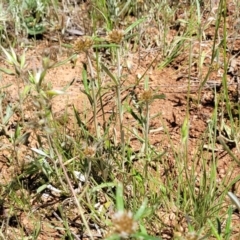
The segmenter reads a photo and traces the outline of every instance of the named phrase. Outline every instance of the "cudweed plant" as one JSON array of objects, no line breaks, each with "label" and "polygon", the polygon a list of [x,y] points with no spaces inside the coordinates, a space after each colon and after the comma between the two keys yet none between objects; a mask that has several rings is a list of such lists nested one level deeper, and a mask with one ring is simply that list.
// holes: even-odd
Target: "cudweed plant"
[{"label": "cudweed plant", "polygon": [[[121,30],[115,29],[108,33],[106,40],[110,43],[116,44],[116,46],[114,45],[111,47],[113,51],[116,51],[117,71],[117,73],[115,77],[102,63],[102,66],[103,70],[107,73],[114,82],[116,90],[116,98],[118,110],[118,114],[120,130],[121,142],[122,154],[123,160],[124,158],[125,154],[125,141],[123,123],[123,110],[121,100],[121,84],[122,86],[121,80],[122,76],[121,75],[121,68],[122,70],[121,63],[120,52],[121,46],[122,40],[123,42],[124,32]],[[122,161],[122,167],[124,170],[124,160]]]},{"label": "cudweed plant", "polygon": [[[151,117],[150,114],[150,107],[153,101],[157,99],[164,99],[166,95],[162,94],[155,94],[150,88],[149,90],[148,82],[148,78],[146,78],[145,81],[145,85],[143,93],[140,95],[138,99],[134,99],[137,100],[137,101],[134,106],[137,111],[138,112],[134,111],[134,110],[131,106],[127,105],[126,106],[127,111],[132,115],[134,119],[138,121],[138,123],[142,126],[144,134],[144,136],[142,140],[141,141],[141,137],[138,137],[143,144],[143,151],[147,159],[149,156],[149,129]],[[147,177],[148,161],[148,159],[145,164],[145,177]]]},{"label": "cudweed plant", "polygon": [[[24,75],[24,82],[26,85],[21,93],[19,88],[19,98],[25,100],[30,92],[34,110],[33,122],[24,123],[24,116],[22,117],[23,125],[17,125],[14,135],[12,138],[14,146],[15,155],[14,157],[17,159],[17,150],[15,146],[30,136],[26,134],[21,135],[22,128],[26,126],[35,130],[36,135],[40,148],[32,148],[31,150],[41,156],[41,158],[35,162],[34,161],[32,170],[30,165],[30,171],[33,171],[36,167],[46,175],[49,181],[52,180],[52,176],[56,174],[57,177],[63,188],[65,187],[65,191],[68,192],[62,179],[60,172],[63,171],[66,180],[71,193],[74,198],[77,207],[91,239],[93,238],[87,222],[84,215],[84,212],[74,191],[65,166],[63,163],[62,156],[59,152],[59,147],[54,141],[54,121],[51,106],[52,99],[56,96],[64,94],[64,91],[52,89],[52,85],[47,85],[44,80],[48,70],[56,65],[50,63],[48,58],[43,58],[42,67],[43,68],[34,73],[28,73],[28,75]],[[12,48],[10,52],[3,50],[9,63],[10,64],[15,67],[15,72],[10,69],[3,69],[5,73],[11,74],[16,76],[17,80],[21,77],[25,66],[25,55],[19,59]],[[44,136],[44,142],[49,149],[44,151],[41,148],[42,144],[40,135],[38,133],[40,129]],[[48,186],[45,184],[38,189],[38,193]],[[86,154],[90,156],[90,149],[86,150]],[[57,166],[56,161],[60,162],[60,168]],[[48,162],[51,162],[51,167]],[[23,109],[21,113],[24,113]]]},{"label": "cudweed plant", "polygon": [[97,147],[95,146],[86,146],[84,150],[83,151],[84,156],[87,161],[88,167],[88,169],[86,175],[86,179],[88,179],[90,174],[92,165],[92,161],[94,160],[94,155],[95,157]]},{"label": "cudweed plant", "polygon": [[117,69],[115,74],[112,73],[107,66],[103,63],[99,64],[101,65],[101,70],[103,70],[112,80],[114,84],[116,96],[117,113],[119,124],[120,132],[121,154],[123,160],[122,163],[122,168],[124,171],[125,157],[126,148],[125,141],[125,136],[123,122],[124,109],[123,106],[121,93],[122,93],[123,80],[122,71],[122,63],[121,56],[123,53],[123,46],[125,42],[125,36],[134,29],[137,25],[141,24],[144,20],[145,19],[139,19],[131,25],[124,31],[120,29],[116,28],[109,31],[105,39],[104,39],[109,44],[103,46],[109,48],[111,52],[112,60],[113,64],[116,65],[116,69]]},{"label": "cudweed plant", "polygon": [[160,239],[158,238],[152,237],[148,235],[146,230],[143,224],[142,225],[142,220],[144,216],[144,214],[147,208],[147,200],[144,201],[136,213],[134,214],[130,211],[125,209],[124,205],[123,186],[120,182],[117,187],[116,198],[116,211],[113,215],[111,221],[111,229],[109,236],[105,239],[107,240],[111,240],[130,239],[131,237],[139,239],[154,240]]},{"label": "cudweed plant", "polygon": [[8,64],[14,68],[14,71],[10,69],[8,69],[0,68],[0,72],[1,71],[7,74],[11,75],[15,75],[18,77],[23,78],[27,65],[26,63],[25,52],[20,56],[17,55],[12,47],[10,47],[10,51],[8,51],[4,48],[1,45],[1,50],[2,50],[6,58]]},{"label": "cudweed plant", "polygon": [[[149,154],[149,147],[148,149],[149,143],[149,134],[150,116],[150,104],[156,99],[164,99],[165,97],[165,95],[163,94],[159,95],[153,94],[152,90],[148,88],[148,80],[146,77],[145,84],[145,89],[141,96],[140,97],[140,102],[141,100],[145,108],[144,125],[144,153],[147,158]],[[147,178],[147,171],[148,165],[146,162],[145,171],[145,175]]]},{"label": "cudweed plant", "polygon": [[145,146],[144,151],[146,156],[148,153],[148,141],[149,127],[150,109],[150,104],[153,100],[153,92],[148,87],[148,81],[145,81],[145,89],[143,93],[141,94],[140,99],[145,106],[145,115],[144,130]]},{"label": "cudweed plant", "polygon": [[[19,105],[15,107],[20,109],[21,119],[16,127],[14,135],[11,138],[14,148],[14,152],[17,152],[16,146],[21,143],[25,143],[29,137],[29,133],[27,132],[22,135],[21,132],[24,131],[26,126],[31,128],[34,130],[43,130],[48,134],[52,133],[50,124],[51,120],[51,101],[54,96],[60,95],[64,93],[64,91],[52,89],[52,87],[48,86],[43,82],[48,70],[54,65],[51,65],[48,58],[43,58],[42,63],[42,68],[35,73],[27,72],[27,65],[25,56],[25,52],[20,56],[17,55],[12,47],[11,47],[9,52],[5,48],[1,47],[7,61],[10,67],[9,69],[1,68],[0,71],[10,75],[15,75],[18,88]],[[32,119],[32,123],[30,120],[27,124],[24,121],[24,110],[23,106],[27,99],[31,99],[34,109],[35,109],[35,113]],[[15,113],[10,113],[12,114],[8,116],[11,116]],[[16,154],[15,158],[18,159]],[[20,80],[22,80],[22,85]]]},{"label": "cudweed plant", "polygon": [[[5,48],[1,46],[1,50],[2,50],[5,56],[6,61],[9,65],[9,68],[0,68],[0,71],[5,73],[9,75],[13,75],[16,76],[17,79],[16,84],[17,82],[17,87],[19,99],[19,106],[16,106],[16,108],[20,108],[22,116],[22,120],[24,119],[23,110],[23,104],[24,98],[22,97],[20,84],[22,83],[18,80],[22,80],[22,82],[26,82],[27,78],[26,77],[26,72],[27,62],[26,64],[25,50],[20,57],[19,57],[11,46],[9,51],[5,49]],[[15,144],[16,131],[12,140]],[[19,137],[19,134],[17,134],[17,137]]]},{"label": "cudweed plant", "polygon": [[78,54],[82,52],[85,52],[87,59],[88,65],[90,70],[91,80],[90,82],[91,86],[91,93],[87,83],[87,74],[86,69],[83,69],[83,80],[85,89],[85,93],[86,93],[90,101],[90,103],[93,109],[93,116],[95,129],[97,137],[97,139],[100,139],[100,134],[98,125],[97,114],[97,107],[96,88],[96,83],[94,79],[95,79],[94,72],[91,59],[89,53],[94,43],[92,38],[88,37],[82,37],[77,40],[74,45],[74,52]]}]

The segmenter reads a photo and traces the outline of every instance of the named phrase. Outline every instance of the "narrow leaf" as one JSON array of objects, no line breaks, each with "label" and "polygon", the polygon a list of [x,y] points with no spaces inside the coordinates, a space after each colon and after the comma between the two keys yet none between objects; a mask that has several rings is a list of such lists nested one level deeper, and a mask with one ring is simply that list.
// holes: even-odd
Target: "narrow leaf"
[{"label": "narrow leaf", "polygon": [[143,215],[147,206],[148,201],[147,200],[146,198],[134,216],[134,217],[135,220],[139,220]]},{"label": "narrow leaf", "polygon": [[31,150],[39,154],[40,155],[44,156],[49,158],[49,157],[46,153],[39,149],[33,148],[31,148]]},{"label": "narrow leaf", "polygon": [[8,105],[6,109],[6,113],[3,119],[3,124],[7,124],[11,117],[14,113],[13,108],[12,107]]},{"label": "narrow leaf", "polygon": [[27,145],[29,137],[30,137],[30,132],[27,132],[17,138],[15,142],[15,144],[20,144]]},{"label": "narrow leaf", "polygon": [[118,82],[116,78],[115,77],[103,63],[101,63],[101,66],[102,68],[106,73],[114,82],[117,86],[118,84]]},{"label": "narrow leaf", "polygon": [[37,189],[37,193],[39,193],[43,191],[47,188],[48,185],[46,184],[44,184]]},{"label": "narrow leaf", "polygon": [[145,21],[145,18],[142,18],[138,20],[131,24],[124,32],[124,34],[126,34],[138,25],[144,21]]},{"label": "narrow leaf", "polygon": [[87,70],[85,64],[83,64],[82,77],[84,87],[85,91],[88,95],[90,95],[90,91],[87,77]]},{"label": "narrow leaf", "polygon": [[128,113],[129,112],[132,116],[135,120],[136,120],[141,124],[143,124],[143,119],[136,114],[130,106],[125,106]]},{"label": "narrow leaf", "polygon": [[116,192],[116,207],[118,211],[124,211],[124,207],[123,194],[123,186],[120,182],[120,184],[118,184]]},{"label": "narrow leaf", "polygon": [[9,69],[1,68],[0,67],[0,71],[1,71],[9,75],[15,75],[15,72]]},{"label": "narrow leaf", "polygon": [[156,94],[158,95],[154,95],[153,98],[154,99],[165,99],[166,98],[165,94]]}]

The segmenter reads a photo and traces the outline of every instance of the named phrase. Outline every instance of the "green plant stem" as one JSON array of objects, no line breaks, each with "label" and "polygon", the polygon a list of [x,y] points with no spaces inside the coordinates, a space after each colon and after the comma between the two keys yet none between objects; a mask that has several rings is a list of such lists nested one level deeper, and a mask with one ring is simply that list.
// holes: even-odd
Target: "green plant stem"
[{"label": "green plant stem", "polygon": [[125,140],[124,136],[123,121],[123,111],[121,101],[121,83],[120,81],[121,77],[120,52],[119,53],[120,49],[119,46],[116,50],[117,60],[117,83],[116,90],[117,98],[118,112],[119,116],[120,132],[121,139],[122,153],[123,160],[122,167],[124,171],[124,165],[125,147]]},{"label": "green plant stem", "polygon": [[100,139],[100,134],[98,126],[97,117],[97,103],[95,89],[95,85],[94,78],[93,69],[90,57],[88,53],[87,54],[87,59],[90,70],[91,78],[91,86],[92,92],[93,104],[92,108],[93,106],[93,115],[95,130],[96,131],[97,139]]},{"label": "green plant stem", "polygon": [[217,41],[219,34],[219,29],[221,21],[222,15],[222,10],[223,0],[220,0],[218,10],[217,19],[216,17],[215,31],[214,35],[212,51],[211,58],[210,66],[204,79],[201,83],[198,92],[198,103],[200,103],[201,93],[203,88],[205,84],[209,78],[210,75],[213,71],[213,63],[218,52],[218,51],[222,45],[222,42],[219,42],[217,46]]},{"label": "green plant stem", "polygon": [[148,142],[149,126],[149,120],[150,116],[149,111],[149,101],[146,101],[146,112],[145,127],[144,125],[145,129],[145,137],[144,135],[145,141],[145,151],[144,149],[146,159],[145,166],[145,178],[147,178],[148,168]]},{"label": "green plant stem", "polygon": [[228,92],[228,87],[227,74],[229,63],[227,53],[228,49],[227,51],[227,21],[227,4],[226,0],[222,0],[223,20],[223,41],[222,39],[223,45],[223,58],[224,70],[222,79],[222,83],[224,92],[224,96],[226,104],[226,108],[228,112],[230,123],[231,121],[231,126],[233,130],[234,128],[234,122],[232,114],[231,105]]},{"label": "green plant stem", "polygon": [[104,123],[107,123],[104,110],[103,97],[101,93],[102,84],[101,79],[100,73],[101,69],[100,70],[99,55],[97,51],[96,53],[96,60],[97,68],[96,66],[97,70],[97,78],[98,82],[99,94],[99,99],[102,113],[103,121],[104,125],[103,123],[104,132],[106,129],[106,124]]},{"label": "green plant stem", "polygon": [[149,117],[150,119],[149,112],[149,101],[146,101],[146,115],[145,130],[145,155],[149,154],[148,153],[148,142],[149,126]]}]

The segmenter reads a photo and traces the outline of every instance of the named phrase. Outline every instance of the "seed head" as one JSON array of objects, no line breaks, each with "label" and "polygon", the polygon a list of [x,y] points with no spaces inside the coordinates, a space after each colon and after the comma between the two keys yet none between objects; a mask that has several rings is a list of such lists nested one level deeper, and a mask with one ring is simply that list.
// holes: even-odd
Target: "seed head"
[{"label": "seed head", "polygon": [[96,148],[92,147],[87,147],[84,149],[84,153],[85,157],[94,157],[94,156],[96,152]]},{"label": "seed head", "polygon": [[114,232],[118,234],[123,238],[127,238],[136,231],[138,227],[137,222],[133,219],[133,215],[132,212],[128,211],[129,212],[123,211],[117,211],[113,216],[112,220],[114,228]]},{"label": "seed head", "polygon": [[140,98],[141,100],[145,102],[149,102],[153,99],[153,95],[151,90],[145,90],[142,94]]},{"label": "seed head", "polygon": [[106,38],[107,41],[111,43],[113,43],[120,44],[122,40],[124,35],[124,31],[122,30],[115,29],[110,32],[108,34]]},{"label": "seed head", "polygon": [[75,52],[77,53],[84,52],[85,52],[90,49],[93,45],[93,40],[89,37],[80,37],[82,38],[78,38],[75,42],[73,47]]}]

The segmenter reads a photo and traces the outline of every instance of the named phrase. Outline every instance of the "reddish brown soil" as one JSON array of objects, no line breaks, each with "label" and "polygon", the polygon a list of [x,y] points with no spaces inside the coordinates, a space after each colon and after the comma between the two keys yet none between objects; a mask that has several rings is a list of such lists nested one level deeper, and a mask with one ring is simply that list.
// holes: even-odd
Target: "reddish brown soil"
[{"label": "reddish brown soil", "polygon": [[[209,63],[207,58],[202,70],[202,76],[199,76],[199,72],[195,65],[191,68],[190,79],[188,74],[189,68],[187,64],[189,60],[189,55],[187,51],[182,53],[168,66],[161,70],[157,66],[160,59],[157,57],[152,66],[146,74],[149,78],[149,87],[155,93],[164,93],[167,99],[161,100],[155,100],[150,107],[150,115],[159,114],[159,116],[151,120],[150,125],[150,143],[161,151],[165,149],[168,153],[168,159],[169,163],[174,164],[175,160],[172,152],[172,147],[180,152],[181,144],[181,128],[186,116],[187,109],[189,108],[189,130],[188,151],[189,167],[196,151],[198,145],[203,138],[205,131],[212,116],[214,107],[214,90],[206,84],[199,93],[200,80],[206,75]],[[67,110],[69,116],[68,129],[73,127],[73,111],[72,106],[74,105],[78,112],[84,116],[84,112],[89,112],[90,108],[86,95],[80,91],[83,90],[82,77],[82,61],[86,61],[84,54],[81,54],[78,59],[75,66],[69,62],[59,67],[49,70],[44,81],[52,85],[54,89],[61,90],[74,79],[73,84],[67,89],[66,94],[54,98],[52,105],[55,116],[60,118]],[[134,83],[137,77],[145,72],[146,69],[152,61],[159,53],[153,50],[151,54],[147,54],[144,50],[140,53],[135,53],[128,56],[132,66],[130,71],[124,70],[128,76],[124,83],[124,86]],[[240,175],[240,168],[224,150],[221,144],[217,143],[216,146],[218,161],[218,177],[220,182],[224,177],[231,166],[233,169],[231,179]],[[29,70],[36,70],[41,67],[41,59],[44,51],[59,48],[46,46],[45,41],[36,41],[26,52],[28,67]],[[6,165],[6,158],[9,154],[7,148],[1,151],[0,160],[0,183],[4,184],[11,181],[11,177],[15,175],[16,172],[13,166]],[[8,96],[8,101],[13,103],[18,101],[17,84],[18,79],[1,73],[1,78],[0,87],[10,84],[12,85],[4,90]],[[236,84],[233,80],[233,73],[239,72],[240,58],[239,53],[232,65],[232,73],[228,73],[229,95],[233,101],[237,102],[237,89]],[[213,27],[206,30],[209,40],[202,41],[202,47],[210,57],[212,47]],[[59,239],[56,232],[51,232],[47,223],[43,222],[43,230],[45,234],[38,239]],[[209,77],[208,82],[221,83],[222,65],[215,72],[213,71]],[[19,215],[19,220],[30,232],[33,227],[30,223],[35,222],[29,220],[27,215],[23,213]],[[105,99],[106,106],[105,111],[110,110],[115,103],[112,97],[113,93],[110,90]],[[127,112],[124,116],[124,122],[130,128],[136,126],[136,122]],[[56,53],[57,57],[54,61],[67,58],[67,54],[63,48]],[[197,63],[197,58],[199,47],[199,43],[194,41],[193,46],[194,57],[193,62]],[[18,151],[19,158],[23,158],[29,150],[28,148],[35,146],[30,144],[28,147],[24,147]],[[240,51],[240,40],[235,40],[232,46],[233,52],[236,53]],[[135,90],[136,95],[140,96],[143,91],[143,79]],[[232,189],[237,196],[240,197],[240,184],[238,181]],[[235,228],[240,225],[240,216],[235,213],[234,218]],[[235,146],[231,149],[235,156],[240,157],[239,146]],[[139,145],[134,139],[130,142],[135,150],[139,150]],[[9,233],[21,235],[16,228],[8,229]],[[1,144],[5,145],[10,143],[2,135]],[[31,108],[26,113],[25,117],[31,119]],[[7,67],[3,59],[0,63],[0,67]],[[231,29],[231,16],[229,16],[229,31],[234,29]],[[99,112],[99,123],[103,125],[101,114]],[[206,155],[211,160],[211,154],[206,150]],[[123,97],[129,94],[129,91],[123,91]],[[228,43],[230,46],[233,40],[230,37]],[[187,95],[189,82],[191,87]],[[189,96],[189,105],[187,106],[188,98]],[[104,87],[110,83],[106,82]],[[22,53],[22,48],[18,50]],[[239,239],[237,235],[234,239]],[[221,90],[222,89],[218,89],[218,94]],[[16,124],[14,121],[10,124]],[[230,203],[227,198],[226,202]],[[88,116],[88,120],[92,117]],[[168,132],[168,138],[166,132]]]}]

